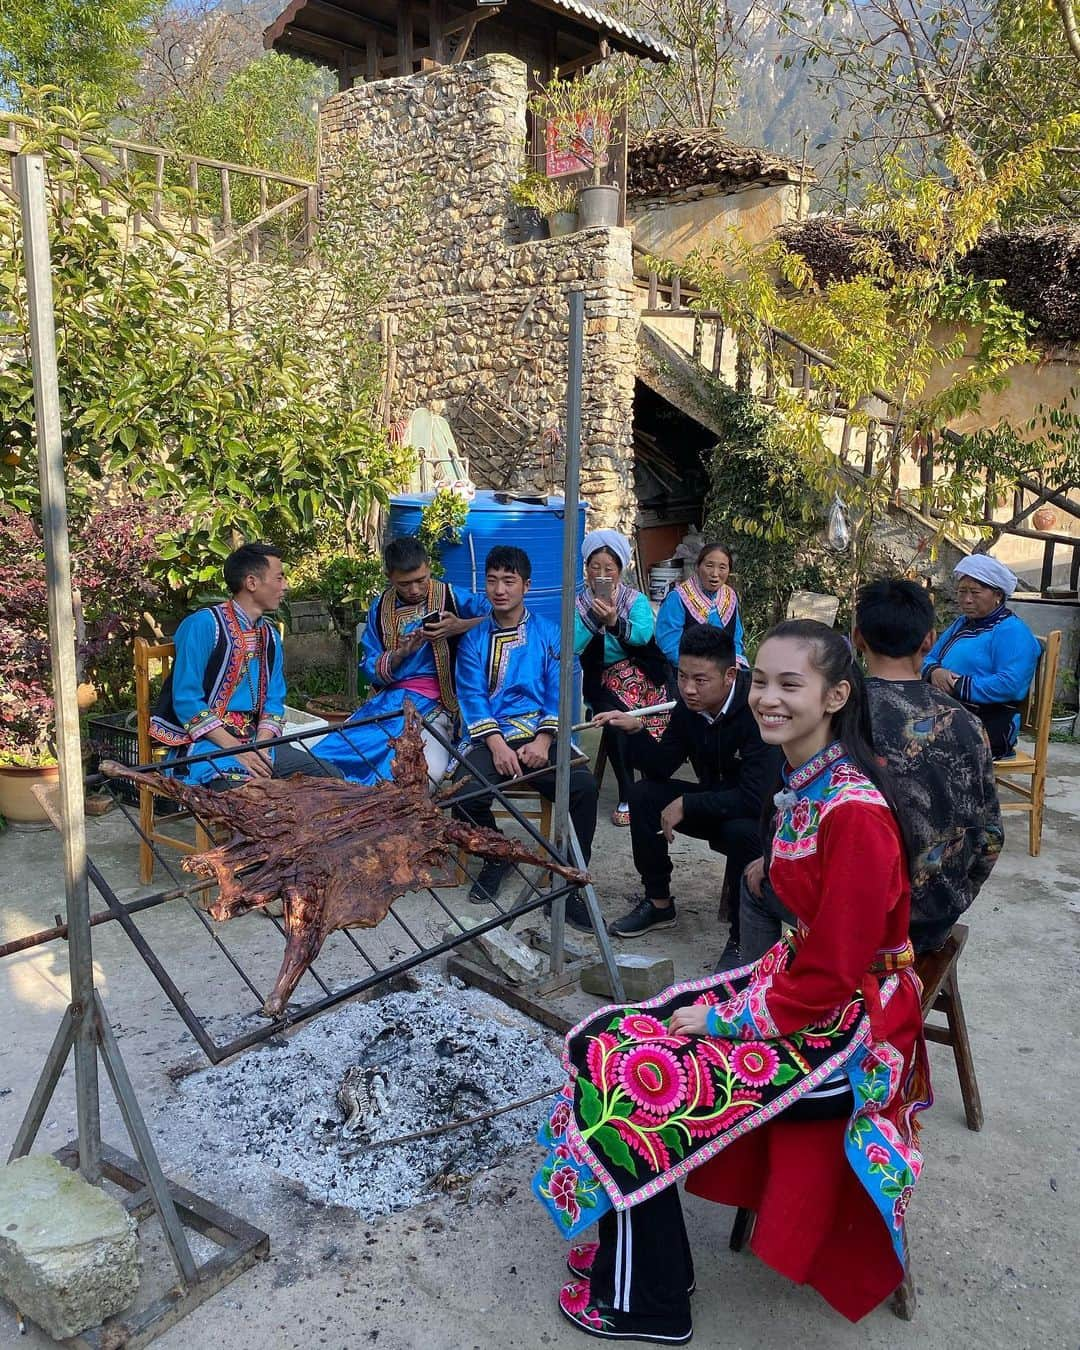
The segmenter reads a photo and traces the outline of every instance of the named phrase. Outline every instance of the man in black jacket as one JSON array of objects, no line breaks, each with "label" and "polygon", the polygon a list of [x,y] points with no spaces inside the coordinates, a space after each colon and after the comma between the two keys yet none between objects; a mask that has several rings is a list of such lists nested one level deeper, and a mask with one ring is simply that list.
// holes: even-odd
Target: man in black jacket
[{"label": "man in black jacket", "polygon": [[[659,742],[644,734],[641,722],[628,713],[610,712],[597,715],[596,724],[613,725],[633,736],[634,763],[647,775],[630,790],[632,853],[644,886],[644,897],[627,915],[608,926],[613,935],[629,939],[676,923],[676,907],[670,892],[671,863],[668,849],[675,832],[706,839],[714,850],[726,854],[728,876],[736,887],[744,867],[762,854],[760,823],[762,798],[777,785],[783,752],[764,744],[747,702],[750,673],[736,669],[733,640],[725,631],[707,625],[687,629],[680,644],[678,678],[680,699]],[[737,953],[739,935],[736,905],[725,959]],[[694,767],[697,783],[671,777],[686,760]]]}]

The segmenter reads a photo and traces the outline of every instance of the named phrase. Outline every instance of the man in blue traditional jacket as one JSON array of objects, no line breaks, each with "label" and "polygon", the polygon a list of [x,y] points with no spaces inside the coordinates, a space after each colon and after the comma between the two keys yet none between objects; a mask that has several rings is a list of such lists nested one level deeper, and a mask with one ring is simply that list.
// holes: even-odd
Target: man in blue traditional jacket
[{"label": "man in blue traditional jacket", "polygon": [[[457,689],[465,734],[471,744],[463,760],[490,781],[505,782],[550,764],[551,771],[530,781],[547,800],[554,800],[559,688],[559,628],[524,605],[532,574],[529,556],[517,546],[497,546],[490,551],[485,562],[486,594],[491,607],[490,616],[462,639],[457,656]],[[578,766],[570,771],[570,817],[587,865],[597,819],[597,786],[589,768]],[[469,894],[476,904],[493,900],[511,864],[491,859],[484,864]],[[490,797],[473,798],[453,810],[456,817],[495,829]],[[571,895],[566,904],[566,922],[585,931],[592,931],[587,910],[579,895]],[[455,782],[470,777],[464,763],[457,771]]]},{"label": "man in blue traditional jacket", "polygon": [[[454,662],[458,638],[477,625],[488,610],[488,601],[433,578],[428,554],[418,538],[407,536],[392,540],[383,550],[384,565],[390,584],[370,610],[361,645],[360,671],[375,691],[342,728],[319,742],[318,755],[338,767],[347,779],[370,785],[390,777],[393,752],[388,740],[401,734],[404,726],[404,705],[407,699],[416,707],[427,727],[435,726],[446,741],[452,736],[458,707],[454,683]],[[450,753],[440,741],[426,731],[424,745],[430,781],[436,786],[445,774]]]},{"label": "man in blue traditional jacket", "polygon": [[279,607],[287,589],[279,549],[255,542],[236,549],[224,562],[223,574],[231,599],[196,611],[181,622],[174,637],[175,659],[150,721],[151,738],[169,747],[170,770],[193,784],[225,789],[261,777],[282,777],[297,772],[323,776],[339,776],[299,746],[290,744],[270,749],[237,748],[233,755],[185,763],[188,757],[279,736],[283,729],[285,689],[282,644],[277,627],[265,616]]}]

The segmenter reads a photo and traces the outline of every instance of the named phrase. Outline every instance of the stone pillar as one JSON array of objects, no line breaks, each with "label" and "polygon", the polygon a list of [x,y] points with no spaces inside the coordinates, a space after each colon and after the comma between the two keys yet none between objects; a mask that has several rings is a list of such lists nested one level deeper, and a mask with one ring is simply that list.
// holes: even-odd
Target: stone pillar
[{"label": "stone pillar", "polygon": [[[590,524],[631,529],[634,517],[632,418],[638,318],[633,293],[630,235],[623,229],[593,229],[560,239],[513,244],[510,188],[524,170],[526,66],[509,56],[496,55],[414,76],[361,85],[328,99],[322,114],[323,171],[331,175],[350,143],[362,146],[372,161],[374,201],[391,216],[412,193],[420,218],[408,256],[403,258],[390,307],[398,318],[396,417],[424,404],[448,418],[479,486],[561,491],[563,421],[566,409],[567,290],[582,286],[586,296],[582,493],[590,505]],[[507,410],[508,428],[526,427],[491,451],[461,412],[480,403]]]}]

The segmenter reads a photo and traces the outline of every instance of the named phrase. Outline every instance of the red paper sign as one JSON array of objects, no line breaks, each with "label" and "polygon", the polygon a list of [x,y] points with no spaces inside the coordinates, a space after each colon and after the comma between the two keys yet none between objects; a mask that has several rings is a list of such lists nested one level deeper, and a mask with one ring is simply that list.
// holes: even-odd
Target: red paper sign
[{"label": "red paper sign", "polygon": [[[578,114],[572,132],[564,132],[554,120],[548,120],[545,129],[545,155],[546,177],[553,178],[578,174],[593,168],[592,148],[594,135],[594,124],[601,128],[604,140],[608,140],[610,133],[610,118],[604,116],[595,120],[591,114]],[[606,152],[599,161],[601,168],[609,163]]]}]

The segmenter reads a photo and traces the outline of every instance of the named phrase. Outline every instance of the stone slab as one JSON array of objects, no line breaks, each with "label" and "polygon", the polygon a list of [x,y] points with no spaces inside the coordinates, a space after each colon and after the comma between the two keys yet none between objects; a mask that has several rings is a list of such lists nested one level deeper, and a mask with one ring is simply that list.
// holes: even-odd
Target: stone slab
[{"label": "stone slab", "polygon": [[[545,971],[546,965],[541,954],[521,941],[517,936],[505,928],[495,928],[462,945],[461,951],[465,956],[477,951],[508,978],[519,983],[537,978]],[[474,926],[485,920],[459,916],[460,923],[466,928]],[[456,925],[446,925],[445,937],[457,936],[459,931]]]},{"label": "stone slab", "polygon": [[[620,972],[627,1001],[631,1003],[637,1003],[656,995],[675,982],[674,965],[671,959],[632,954],[617,954],[616,964]],[[585,968],[581,974],[581,987],[584,992],[606,998],[612,997],[611,985],[604,963],[598,962]]]},{"label": "stone slab", "polygon": [[117,1200],[47,1155],[22,1157],[0,1169],[0,1294],[57,1341],[69,1338],[126,1309],[134,1300],[139,1285],[139,1256],[136,1223]]}]

